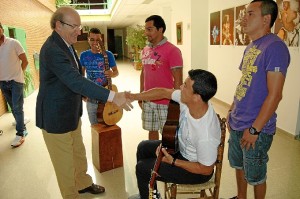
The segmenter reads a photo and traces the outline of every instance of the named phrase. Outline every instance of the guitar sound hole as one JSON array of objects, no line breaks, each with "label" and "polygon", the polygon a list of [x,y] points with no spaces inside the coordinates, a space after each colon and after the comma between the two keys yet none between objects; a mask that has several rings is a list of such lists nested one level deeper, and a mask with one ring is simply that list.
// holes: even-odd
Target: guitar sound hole
[{"label": "guitar sound hole", "polygon": [[110,112],[109,115],[112,115],[118,112],[118,110],[117,110]]}]

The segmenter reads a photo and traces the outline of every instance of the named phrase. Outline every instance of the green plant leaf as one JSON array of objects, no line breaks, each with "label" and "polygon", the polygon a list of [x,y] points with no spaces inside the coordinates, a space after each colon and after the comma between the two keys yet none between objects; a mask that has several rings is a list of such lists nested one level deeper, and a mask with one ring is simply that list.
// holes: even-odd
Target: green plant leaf
[{"label": "green plant leaf", "polygon": [[131,47],[134,51],[134,60],[139,60],[139,54],[140,52],[146,45],[147,38],[146,37],[144,34],[144,26],[140,25],[134,25],[136,26],[131,26],[127,28],[127,31],[126,44]]}]

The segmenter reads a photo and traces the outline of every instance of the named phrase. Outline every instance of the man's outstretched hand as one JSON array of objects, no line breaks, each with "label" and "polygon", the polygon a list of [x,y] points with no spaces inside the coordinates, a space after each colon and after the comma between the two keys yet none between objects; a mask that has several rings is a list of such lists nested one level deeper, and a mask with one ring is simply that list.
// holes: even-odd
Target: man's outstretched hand
[{"label": "man's outstretched hand", "polygon": [[128,97],[127,99],[125,93],[127,92],[121,92],[119,93],[115,93],[115,95],[113,99],[113,103],[114,103],[121,108],[125,109],[127,111],[131,111],[129,110],[133,109],[133,107],[131,103],[131,101]]}]

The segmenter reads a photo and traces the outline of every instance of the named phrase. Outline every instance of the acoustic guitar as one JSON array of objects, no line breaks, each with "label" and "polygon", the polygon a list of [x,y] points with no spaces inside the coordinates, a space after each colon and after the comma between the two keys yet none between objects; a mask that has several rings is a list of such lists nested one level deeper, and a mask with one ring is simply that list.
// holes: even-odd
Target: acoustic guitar
[{"label": "acoustic guitar", "polygon": [[161,161],[164,155],[162,151],[163,148],[165,148],[169,154],[173,155],[178,152],[178,144],[177,129],[179,122],[179,116],[180,112],[178,103],[171,100],[169,105],[168,110],[167,120],[163,128],[162,135],[162,144],[153,169],[152,172],[149,184],[149,199],[153,199],[158,198],[157,192],[154,188],[156,182],[156,178],[158,175],[157,171],[158,171]]},{"label": "acoustic guitar", "polygon": [[[123,113],[123,109],[119,107],[114,103],[110,102],[106,102],[106,103],[103,110],[103,121],[108,125],[114,125],[121,120]],[[104,58],[105,70],[110,70],[108,59],[108,58],[102,39],[99,43],[100,48],[102,52],[102,54]],[[107,77],[107,81],[108,85],[107,87],[108,89],[113,91],[118,92],[118,91],[116,86],[112,84],[112,81],[110,77]]]}]

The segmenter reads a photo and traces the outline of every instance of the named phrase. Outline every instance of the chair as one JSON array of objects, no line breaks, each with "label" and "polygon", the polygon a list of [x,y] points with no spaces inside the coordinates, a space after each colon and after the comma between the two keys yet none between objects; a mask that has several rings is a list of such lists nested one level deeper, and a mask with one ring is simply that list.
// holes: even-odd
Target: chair
[{"label": "chair", "polygon": [[211,179],[207,182],[202,184],[181,184],[169,183],[165,183],[165,199],[176,199],[176,195],[179,194],[199,194],[200,197],[194,198],[197,199],[218,199],[219,197],[220,182],[221,176],[223,157],[224,148],[225,144],[226,128],[226,119],[224,118],[221,119],[219,115],[218,116],[220,122],[221,130],[221,141],[218,148],[218,152],[217,159],[215,165],[215,170],[214,174]]}]

